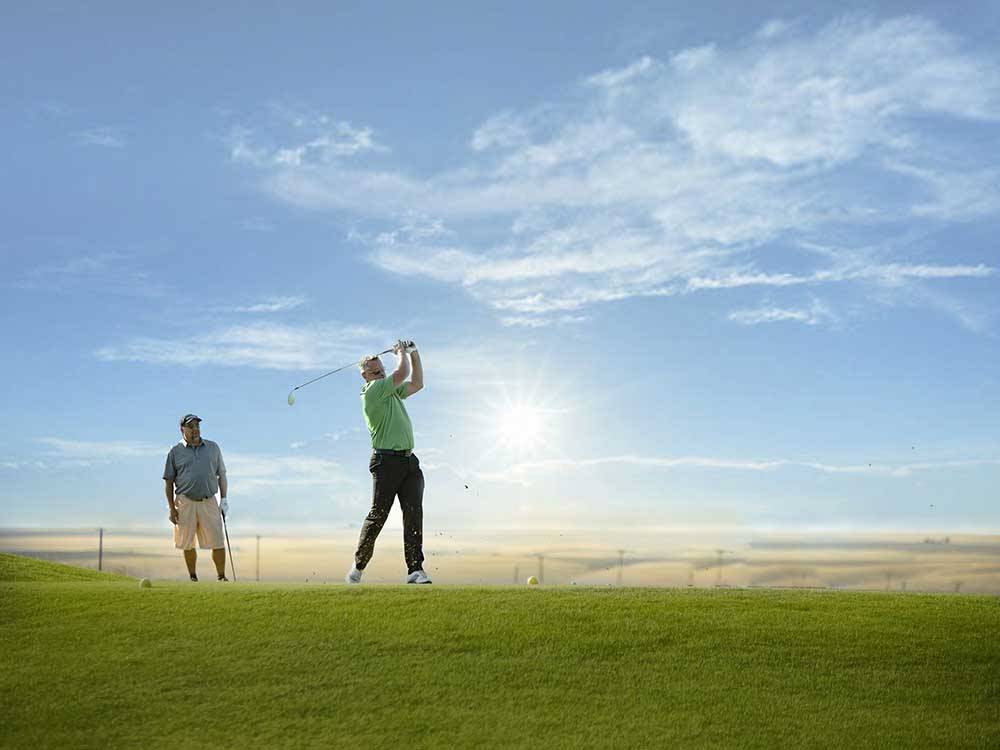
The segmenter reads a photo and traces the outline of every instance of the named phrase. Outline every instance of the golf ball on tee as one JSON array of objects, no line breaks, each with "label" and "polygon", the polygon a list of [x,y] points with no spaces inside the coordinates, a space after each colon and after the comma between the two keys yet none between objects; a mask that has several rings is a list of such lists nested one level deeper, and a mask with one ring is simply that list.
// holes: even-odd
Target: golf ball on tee
[{"label": "golf ball on tee", "polygon": [[146,578],[142,578],[139,583],[140,587],[143,588],[147,588],[151,587],[151,583],[150,579]]},{"label": "golf ball on tee", "polygon": [[536,576],[530,576],[527,580],[527,584],[530,585],[537,585],[539,582]]}]

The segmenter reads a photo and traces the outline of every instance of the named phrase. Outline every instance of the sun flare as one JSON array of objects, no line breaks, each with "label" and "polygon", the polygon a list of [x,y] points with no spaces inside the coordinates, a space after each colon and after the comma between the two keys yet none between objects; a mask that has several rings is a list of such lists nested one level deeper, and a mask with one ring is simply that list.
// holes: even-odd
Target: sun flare
[{"label": "sun flare", "polygon": [[512,404],[498,413],[497,429],[499,441],[504,447],[525,450],[538,447],[542,442],[544,437],[545,423],[542,413],[537,409],[527,404]]}]

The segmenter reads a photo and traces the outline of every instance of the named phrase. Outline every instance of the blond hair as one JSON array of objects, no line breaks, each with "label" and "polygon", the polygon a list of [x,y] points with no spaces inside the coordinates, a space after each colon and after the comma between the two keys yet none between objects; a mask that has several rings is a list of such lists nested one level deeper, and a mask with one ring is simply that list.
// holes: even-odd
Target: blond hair
[{"label": "blond hair", "polygon": [[361,358],[358,364],[359,371],[363,373],[365,372],[365,367],[368,362],[377,360],[379,359],[378,355],[372,354],[368,354]]}]

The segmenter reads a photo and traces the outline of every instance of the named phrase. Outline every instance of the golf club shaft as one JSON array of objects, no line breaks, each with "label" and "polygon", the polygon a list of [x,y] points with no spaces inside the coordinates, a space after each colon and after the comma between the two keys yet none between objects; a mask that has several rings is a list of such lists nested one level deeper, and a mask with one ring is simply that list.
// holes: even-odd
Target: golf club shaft
[{"label": "golf club shaft", "polygon": [[[291,390],[293,392],[308,385],[326,377],[341,371],[349,367],[357,365],[357,362],[352,362],[328,372],[296,387]],[[391,348],[381,352],[375,356],[380,356],[384,354],[392,353],[395,350]]]},{"label": "golf club shaft", "polygon": [[237,579],[236,575],[235,566],[228,534],[228,528],[226,522],[225,513],[222,513],[222,518],[224,526],[224,531],[231,565],[233,573],[233,582],[235,583]]}]

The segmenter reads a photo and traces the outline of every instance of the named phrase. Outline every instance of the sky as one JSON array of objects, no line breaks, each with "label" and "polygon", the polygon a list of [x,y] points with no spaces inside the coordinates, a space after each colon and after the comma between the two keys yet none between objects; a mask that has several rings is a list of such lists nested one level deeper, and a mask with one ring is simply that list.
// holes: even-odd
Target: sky
[{"label": "sky", "polygon": [[287,396],[290,388],[405,337],[416,342],[424,363],[425,389],[407,402],[425,478],[425,534],[453,528],[555,530],[739,529],[999,533],[1000,314],[1000,4],[968,2],[958,14],[937,3],[705,3],[284,3],[180,5],[32,3],[8,8],[0,34],[0,98],[5,146],[0,153],[0,237],[4,365],[0,371],[0,527],[167,528],[161,469],[184,412],[202,416],[202,436],[220,443],[229,471],[231,520],[241,533],[356,528],[367,511],[371,490],[357,372],[350,368]]}]

